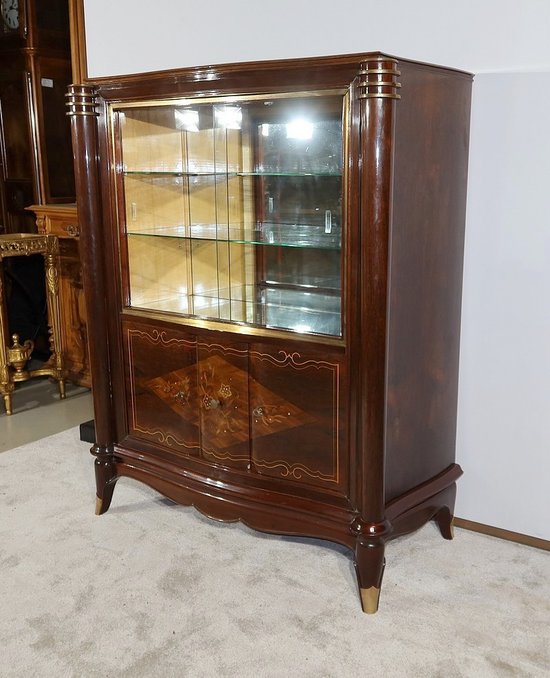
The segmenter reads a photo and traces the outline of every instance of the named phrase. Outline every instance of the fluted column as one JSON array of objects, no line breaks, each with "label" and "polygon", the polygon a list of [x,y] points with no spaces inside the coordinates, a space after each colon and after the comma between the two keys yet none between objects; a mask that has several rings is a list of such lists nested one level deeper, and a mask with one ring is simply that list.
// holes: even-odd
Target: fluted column
[{"label": "fluted column", "polygon": [[381,57],[363,62],[359,68],[357,87],[361,110],[361,290],[361,411],[360,416],[362,472],[361,513],[351,528],[357,536],[356,565],[364,612],[376,612],[384,565],[384,546],[392,528],[385,516],[385,400],[389,242],[391,219],[391,204],[394,118],[396,101],[400,98],[396,60]]},{"label": "fluted column", "polygon": [[109,345],[107,331],[107,297],[104,268],[103,223],[100,184],[100,166],[98,152],[98,141],[96,97],[94,88],[86,85],[70,85],[67,96],[72,135],[79,223],[83,283],[88,319],[88,331],[96,441],[91,451],[96,457],[97,512],[101,513],[107,510],[116,478],[113,453],[114,433]]}]

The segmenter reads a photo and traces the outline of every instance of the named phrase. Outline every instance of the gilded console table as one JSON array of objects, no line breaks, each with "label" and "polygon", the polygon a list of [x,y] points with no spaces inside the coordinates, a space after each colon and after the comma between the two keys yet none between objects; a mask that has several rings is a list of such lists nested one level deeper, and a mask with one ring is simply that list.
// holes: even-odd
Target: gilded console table
[{"label": "gilded console table", "polygon": [[[40,376],[49,376],[58,381],[60,397],[65,398],[65,377],[62,346],[59,301],[59,244],[57,236],[25,234],[16,234],[0,235],[0,392],[3,398],[7,416],[12,414],[12,395],[16,383]],[[21,345],[17,333],[9,337],[3,270],[3,260],[9,257],[34,255],[43,254],[45,265],[46,289],[51,356],[47,363],[39,369],[29,370],[26,367],[33,349],[33,341],[27,340]]]}]

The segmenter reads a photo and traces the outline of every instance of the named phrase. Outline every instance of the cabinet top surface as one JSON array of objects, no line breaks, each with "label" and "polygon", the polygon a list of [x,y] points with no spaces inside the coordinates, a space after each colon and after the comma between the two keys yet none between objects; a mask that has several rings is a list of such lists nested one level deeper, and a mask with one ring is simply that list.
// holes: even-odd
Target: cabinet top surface
[{"label": "cabinet top surface", "polygon": [[149,80],[173,78],[179,81],[205,81],[205,85],[230,76],[237,73],[253,73],[259,71],[265,72],[283,70],[319,70],[331,68],[342,68],[358,66],[364,62],[379,61],[391,61],[402,64],[407,63],[426,68],[446,72],[471,79],[473,74],[455,68],[398,57],[377,51],[336,55],[319,56],[285,59],[198,65],[174,69],[122,75],[116,75],[89,79],[101,86],[115,86],[142,80],[145,76]]}]

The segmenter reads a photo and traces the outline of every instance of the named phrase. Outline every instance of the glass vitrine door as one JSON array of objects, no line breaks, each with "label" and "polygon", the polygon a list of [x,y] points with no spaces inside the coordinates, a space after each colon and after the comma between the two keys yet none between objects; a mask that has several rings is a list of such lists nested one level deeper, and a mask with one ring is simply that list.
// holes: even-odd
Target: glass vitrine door
[{"label": "glass vitrine door", "polygon": [[324,92],[305,95],[240,98],[195,99],[166,103],[121,106],[112,111],[115,129],[124,240],[122,250],[126,281],[126,302],[129,307],[254,326],[333,336],[342,335],[341,263],[344,214],[343,171],[347,104],[343,92]]}]

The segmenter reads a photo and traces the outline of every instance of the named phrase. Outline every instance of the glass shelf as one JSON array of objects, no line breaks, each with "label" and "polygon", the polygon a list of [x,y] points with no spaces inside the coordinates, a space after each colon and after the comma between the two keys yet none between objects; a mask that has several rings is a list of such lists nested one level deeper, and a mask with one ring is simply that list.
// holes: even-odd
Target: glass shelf
[{"label": "glass shelf", "polygon": [[296,224],[286,224],[264,223],[253,229],[246,229],[242,227],[229,227],[216,224],[201,224],[190,226],[179,225],[173,226],[157,227],[141,230],[128,230],[126,235],[134,237],[145,237],[176,238],[184,240],[194,240],[217,241],[221,243],[227,243],[281,247],[311,248],[316,249],[341,250],[341,234],[339,228],[333,227],[331,233],[326,233],[324,227]]},{"label": "glass shelf", "polygon": [[123,176],[148,177],[153,177],[157,176],[162,177],[170,176],[175,177],[215,177],[220,178],[245,177],[329,177],[342,178],[342,172],[316,171],[273,171],[269,170],[224,172],[208,171],[188,171],[160,169],[161,170],[151,169],[137,169],[133,170],[123,170]]},{"label": "glass shelf", "polygon": [[340,332],[340,294],[325,294],[311,291],[260,289],[254,286],[241,286],[241,288],[217,290],[200,294],[176,294],[157,299],[137,300],[131,304],[132,308],[187,315],[209,320],[217,320],[276,329],[284,329],[296,332],[338,336]]}]

